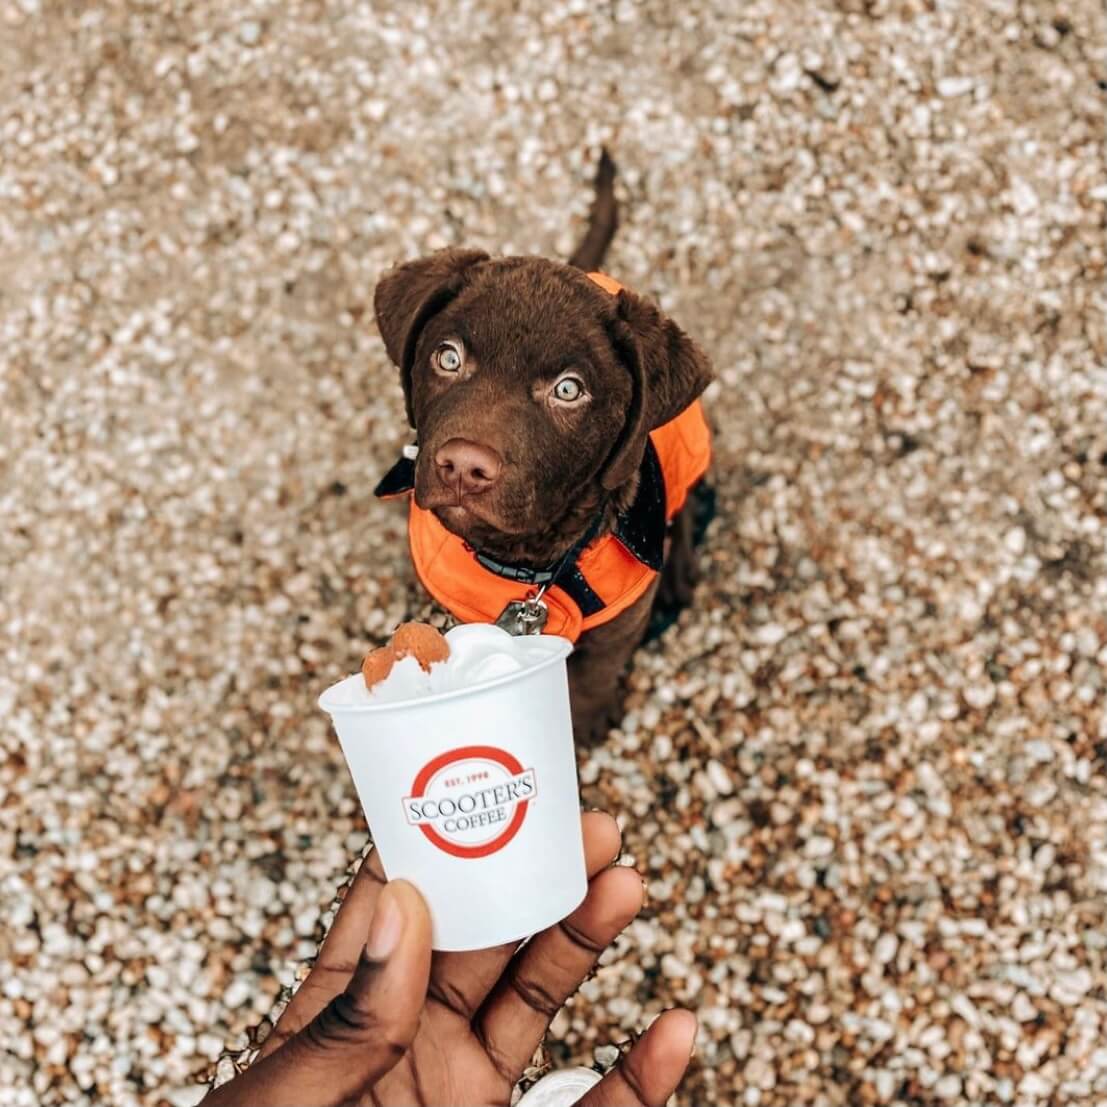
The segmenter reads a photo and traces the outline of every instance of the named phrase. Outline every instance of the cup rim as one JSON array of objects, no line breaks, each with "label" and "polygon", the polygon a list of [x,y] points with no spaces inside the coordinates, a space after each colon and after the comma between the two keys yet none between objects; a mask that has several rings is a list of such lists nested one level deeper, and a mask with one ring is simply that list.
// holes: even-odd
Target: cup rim
[{"label": "cup rim", "polygon": [[515,682],[565,660],[574,649],[573,642],[559,635],[538,635],[534,637],[558,642],[558,649],[541,661],[524,669],[466,687],[405,700],[373,704],[327,704],[326,699],[337,687],[358,674],[350,674],[331,685],[319,696],[316,704],[332,718],[338,715],[360,714],[382,714],[392,711],[409,711],[414,708],[464,698]]}]

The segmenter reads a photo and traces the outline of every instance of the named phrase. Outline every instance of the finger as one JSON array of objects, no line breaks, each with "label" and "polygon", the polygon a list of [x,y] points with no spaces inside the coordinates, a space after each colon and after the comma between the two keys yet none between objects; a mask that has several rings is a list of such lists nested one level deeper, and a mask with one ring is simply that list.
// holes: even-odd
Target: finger
[{"label": "finger", "polygon": [[644,893],[641,877],[631,868],[612,868],[594,879],[584,903],[565,920],[541,933],[517,954],[479,1012],[473,1027],[501,1074],[514,1081],[526,1066],[554,1016],[579,985],[604,950],[641,909]]},{"label": "finger", "polygon": [[364,861],[349,888],[318,954],[316,963],[287,1006],[259,1052],[259,1059],[266,1056],[306,1025],[333,999],[345,989],[357,966],[377,901],[385,880],[378,853],[374,850]]},{"label": "finger", "polygon": [[213,1099],[208,1107],[223,1103],[263,1103],[270,1107],[285,1104],[301,1107],[348,1102],[370,1088],[403,1057],[415,1035],[423,1008],[430,968],[431,922],[424,902],[414,887],[403,881],[393,881],[381,891],[360,960],[346,988],[294,1037],[217,1092],[227,1091],[228,1099]]},{"label": "finger", "polygon": [[[434,956],[429,996],[456,1013],[467,1022],[471,1020],[503,972],[519,944],[512,942],[485,950],[461,953],[439,953]],[[609,866],[618,856],[621,846],[621,835],[615,819],[602,812],[590,812],[581,816],[586,870],[590,880]]]},{"label": "finger", "polygon": [[578,1101],[576,1107],[663,1107],[682,1079],[690,1061],[697,1027],[696,1018],[690,1011],[672,1010],[661,1015],[610,1072]]}]

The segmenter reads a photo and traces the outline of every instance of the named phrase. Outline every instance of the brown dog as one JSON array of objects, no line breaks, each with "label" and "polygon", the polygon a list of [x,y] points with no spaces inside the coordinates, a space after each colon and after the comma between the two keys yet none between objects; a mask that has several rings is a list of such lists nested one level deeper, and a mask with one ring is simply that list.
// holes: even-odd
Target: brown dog
[{"label": "brown dog", "polygon": [[580,638],[569,664],[574,726],[578,739],[590,742],[603,735],[619,702],[618,681],[646,629],[659,588],[669,604],[687,604],[696,577],[690,509],[679,509],[707,466],[708,437],[697,399],[713,377],[709,361],[698,347],[651,303],[590,271],[599,265],[615,230],[614,167],[606,155],[601,159],[589,232],[568,265],[536,257],[491,258],[481,250],[450,249],[398,266],[381,279],[375,294],[375,314],[388,354],[400,370],[408,417],[420,440],[417,461],[402,462],[380,483],[380,496],[414,491],[410,533],[417,572],[430,592],[463,621],[495,621],[505,606],[547,587],[548,631]]}]

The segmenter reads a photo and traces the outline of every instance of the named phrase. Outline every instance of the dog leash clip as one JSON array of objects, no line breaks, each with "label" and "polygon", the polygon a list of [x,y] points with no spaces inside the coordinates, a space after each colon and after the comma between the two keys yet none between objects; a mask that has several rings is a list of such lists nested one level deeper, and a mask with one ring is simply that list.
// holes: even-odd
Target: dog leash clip
[{"label": "dog leash clip", "polygon": [[523,600],[510,602],[501,613],[494,624],[513,636],[528,636],[542,633],[548,618],[548,608],[542,598],[548,585],[544,585],[532,595]]}]

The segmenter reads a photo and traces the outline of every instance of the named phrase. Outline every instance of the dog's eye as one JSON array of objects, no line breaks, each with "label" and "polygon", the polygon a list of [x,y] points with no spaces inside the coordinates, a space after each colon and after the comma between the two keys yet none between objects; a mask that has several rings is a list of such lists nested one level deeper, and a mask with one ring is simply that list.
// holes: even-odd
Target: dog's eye
[{"label": "dog's eye", "polygon": [[450,343],[443,343],[433,352],[432,361],[435,369],[446,374],[456,374],[462,368],[462,355],[456,346]]},{"label": "dog's eye", "polygon": [[563,402],[573,402],[581,398],[584,392],[584,385],[577,377],[567,376],[560,379],[554,387],[554,397]]}]

